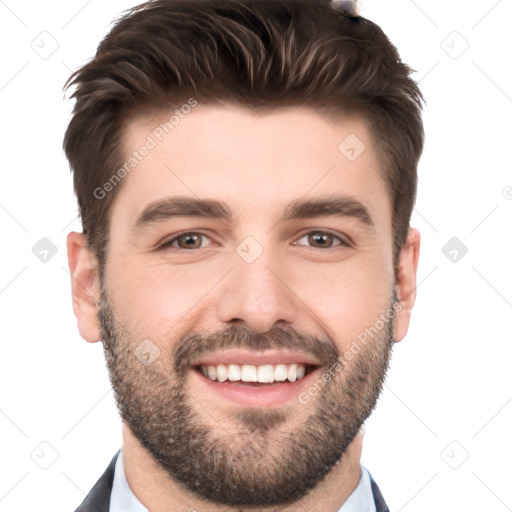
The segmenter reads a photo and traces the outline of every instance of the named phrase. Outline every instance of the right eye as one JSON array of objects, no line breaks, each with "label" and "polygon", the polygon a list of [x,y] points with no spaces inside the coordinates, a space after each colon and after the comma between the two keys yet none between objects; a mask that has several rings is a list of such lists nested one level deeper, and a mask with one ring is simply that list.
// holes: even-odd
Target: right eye
[{"label": "right eye", "polygon": [[160,245],[158,249],[165,250],[171,250],[175,249],[179,251],[191,251],[199,249],[205,247],[202,241],[204,239],[210,239],[205,234],[196,232],[184,232],[176,236]]}]

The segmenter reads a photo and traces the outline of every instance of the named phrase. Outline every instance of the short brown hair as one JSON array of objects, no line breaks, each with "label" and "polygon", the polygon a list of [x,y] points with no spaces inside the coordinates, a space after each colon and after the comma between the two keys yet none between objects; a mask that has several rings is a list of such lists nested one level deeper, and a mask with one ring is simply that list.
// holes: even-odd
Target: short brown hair
[{"label": "short brown hair", "polygon": [[99,200],[94,192],[105,183],[122,164],[122,145],[123,127],[130,116],[145,109],[170,109],[191,97],[202,104],[228,101],[255,108],[301,105],[322,109],[329,114],[346,113],[360,115],[367,125],[379,151],[385,171],[384,178],[393,204],[393,257],[395,262],[406,239],[417,189],[417,165],[423,149],[424,135],[421,114],[423,97],[415,81],[410,78],[411,68],[402,62],[396,48],[376,24],[362,17],[348,17],[335,10],[328,0],[157,0],[140,5],[124,14],[101,43],[94,58],[70,76],[64,88],[76,86],[72,98],[76,99],[71,120],[64,139],[64,149],[74,175],[74,185],[84,232],[101,265],[104,260],[108,238],[110,208],[120,186]]}]

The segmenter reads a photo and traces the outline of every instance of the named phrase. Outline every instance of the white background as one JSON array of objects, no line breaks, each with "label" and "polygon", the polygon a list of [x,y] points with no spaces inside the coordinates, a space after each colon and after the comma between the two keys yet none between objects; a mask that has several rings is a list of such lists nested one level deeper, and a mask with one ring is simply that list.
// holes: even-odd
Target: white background
[{"label": "white background", "polygon": [[[368,422],[363,461],[378,483],[392,511],[512,511],[511,461],[512,379],[511,374],[512,262],[512,167],[509,154],[512,143],[511,1],[365,0],[359,12],[380,25],[412,68],[428,103],[424,117],[427,140],[419,171],[419,194],[412,222],[422,233],[417,300],[408,337],[396,347],[387,384],[377,409]],[[2,337],[0,387],[0,511],[73,511],[96,481],[120,445],[120,423],[106,373],[101,344],[88,344],[79,337],[71,307],[65,245],[67,231],[79,230],[69,168],[60,147],[72,104],[63,100],[62,87],[69,73],[91,57],[114,16],[136,3],[122,0],[48,0],[44,2],[0,0],[0,37],[2,61],[0,70],[1,148],[0,225],[1,229],[0,302]],[[44,264],[31,251],[42,237],[48,237],[56,246],[57,254]],[[441,250],[455,236],[467,246],[468,253],[454,263]]]}]

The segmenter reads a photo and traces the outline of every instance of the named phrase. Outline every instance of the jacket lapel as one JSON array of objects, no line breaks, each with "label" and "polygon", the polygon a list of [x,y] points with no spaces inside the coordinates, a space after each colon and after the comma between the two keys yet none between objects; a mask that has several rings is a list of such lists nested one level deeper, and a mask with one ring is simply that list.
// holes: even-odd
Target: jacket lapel
[{"label": "jacket lapel", "polygon": [[116,461],[120,451],[118,451],[103,474],[85,498],[81,505],[77,508],[75,512],[108,512],[110,507],[110,498],[112,489],[114,473]]},{"label": "jacket lapel", "polygon": [[385,502],[381,492],[379,488],[373,479],[370,474],[371,487],[376,507],[376,512],[389,512],[389,509]]}]

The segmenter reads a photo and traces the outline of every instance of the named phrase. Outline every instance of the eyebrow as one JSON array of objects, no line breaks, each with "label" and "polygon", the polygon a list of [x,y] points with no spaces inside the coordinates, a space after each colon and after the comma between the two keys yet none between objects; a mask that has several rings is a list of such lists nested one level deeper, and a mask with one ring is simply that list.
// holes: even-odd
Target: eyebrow
[{"label": "eyebrow", "polygon": [[346,217],[355,219],[370,227],[374,227],[374,223],[368,211],[361,202],[351,197],[345,196],[329,196],[324,198],[317,198],[309,200],[297,200],[288,205],[283,216],[283,220],[288,220],[310,218],[324,216]]},{"label": "eyebrow", "polygon": [[205,199],[198,199],[190,197],[181,196],[166,198],[149,204],[138,217],[135,225],[136,229],[140,229],[147,225],[153,224],[171,219],[175,217],[194,217],[218,219],[227,222],[232,222],[232,212],[226,203],[220,201]]},{"label": "eyebrow", "polygon": [[[234,225],[235,219],[230,208],[225,202],[211,199],[200,199],[186,196],[168,197],[151,203],[145,207],[135,222],[134,231],[140,231],[147,226],[170,220],[176,217],[192,217],[214,219],[220,220],[230,225]],[[374,227],[374,223],[368,211],[361,202],[350,196],[332,196],[322,197],[306,200],[296,200],[287,205],[281,220],[287,221],[297,219],[302,219],[326,216],[331,216],[356,219],[368,227]]]}]

